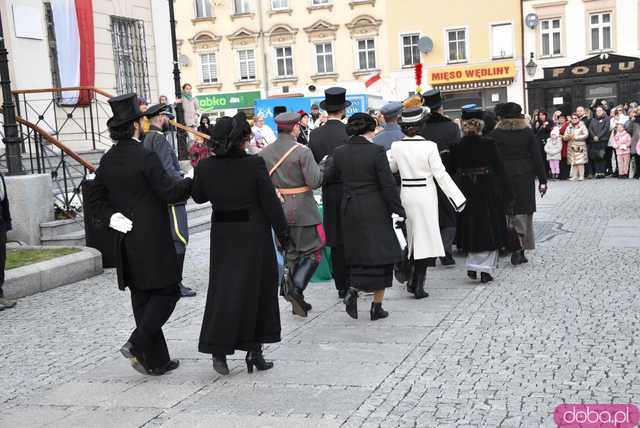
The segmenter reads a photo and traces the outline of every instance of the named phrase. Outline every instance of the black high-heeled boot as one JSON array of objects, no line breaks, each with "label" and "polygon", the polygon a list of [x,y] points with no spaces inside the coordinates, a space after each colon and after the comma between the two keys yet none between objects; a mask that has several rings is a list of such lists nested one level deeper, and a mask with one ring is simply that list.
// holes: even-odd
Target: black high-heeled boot
[{"label": "black high-heeled boot", "polygon": [[265,371],[270,369],[274,367],[274,363],[265,361],[262,351],[262,349],[255,351],[248,351],[245,360],[247,367],[248,373],[253,373],[254,366],[259,371]]},{"label": "black high-heeled boot", "polygon": [[481,272],[481,283],[487,283],[493,281],[493,277],[489,274],[484,272]]},{"label": "black high-heeled boot", "polygon": [[424,289],[425,284],[426,280],[426,272],[424,273],[419,273],[415,275],[415,286],[414,295],[416,299],[422,299],[428,297],[429,295]]},{"label": "black high-heeled boot", "polygon": [[348,290],[344,299],[345,309],[347,313],[351,318],[356,319],[358,318],[358,314],[357,303],[358,293],[355,289],[350,287]]},{"label": "black high-heeled boot", "polygon": [[467,275],[470,279],[475,280],[477,279],[477,272],[469,270],[468,272],[467,270]]},{"label": "black high-heeled boot", "polygon": [[217,355],[212,355],[213,369],[218,373],[222,375],[229,375],[230,372],[227,364],[226,355],[221,355],[215,356]]},{"label": "black high-heeled boot", "polygon": [[388,312],[382,309],[382,304],[380,303],[372,303],[370,312],[371,320],[373,321],[386,318],[390,315]]}]

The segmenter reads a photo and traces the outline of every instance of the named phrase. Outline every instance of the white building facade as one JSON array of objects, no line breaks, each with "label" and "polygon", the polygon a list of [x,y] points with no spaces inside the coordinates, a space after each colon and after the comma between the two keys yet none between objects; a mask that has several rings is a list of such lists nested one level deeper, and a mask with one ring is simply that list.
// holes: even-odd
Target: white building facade
[{"label": "white building facade", "polygon": [[588,106],[596,99],[606,99],[611,105],[640,100],[640,4],[639,0],[525,0],[523,4],[524,24],[524,51],[529,66],[526,75],[529,109],[562,109],[572,112],[579,105]]}]

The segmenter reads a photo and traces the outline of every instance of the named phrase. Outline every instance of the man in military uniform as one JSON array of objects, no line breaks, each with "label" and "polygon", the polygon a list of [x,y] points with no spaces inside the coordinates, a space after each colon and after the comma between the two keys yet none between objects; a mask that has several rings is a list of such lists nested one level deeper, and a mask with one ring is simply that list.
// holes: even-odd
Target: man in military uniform
[{"label": "man in military uniform", "polygon": [[[310,135],[309,146],[317,163],[319,163],[326,157],[332,155],[335,148],[347,143],[349,139],[345,125],[342,121],[351,102],[346,99],[346,89],[339,87],[333,87],[325,90],[325,99],[320,104],[320,108],[326,111],[328,115],[326,124],[313,130]],[[344,298],[348,289],[344,246],[342,240],[340,213],[342,197],[342,181],[328,181],[323,184],[322,190],[323,212],[323,221],[327,239],[327,245],[331,247],[332,274],[340,299]]]},{"label": "man in military uniform", "polygon": [[401,102],[390,102],[385,104],[380,111],[384,118],[386,124],[384,127],[383,131],[374,137],[373,143],[382,146],[387,150],[391,149],[391,144],[396,141],[402,140],[406,137],[398,124],[398,120],[403,106]]},{"label": "man in military uniform", "polygon": [[288,273],[285,279],[285,298],[291,302],[294,314],[305,317],[311,306],[304,299],[304,292],[319,264],[318,252],[324,246],[317,228],[322,222],[312,190],[321,187],[323,180],[323,172],[316,162],[310,149],[296,142],[300,132],[300,116],[292,111],[277,115],[275,119],[278,130],[278,137],[275,142],[264,148],[259,155],[264,159],[273,183],[282,200],[290,231],[290,240],[285,249],[285,261]]},{"label": "man in military uniform", "polygon": [[[431,109],[431,115],[426,121],[419,133],[425,139],[436,143],[438,147],[442,161],[449,175],[453,175],[454,171],[451,170],[451,148],[461,140],[460,128],[450,119],[444,115],[443,99],[439,90],[429,90],[423,96],[423,104]],[[452,255],[452,248],[456,235],[456,228],[457,220],[455,211],[449,202],[446,196],[436,184],[438,190],[439,212],[439,220],[441,236],[445,251],[445,257],[441,258],[442,265],[447,266],[456,265]]]},{"label": "man in military uniform", "polygon": [[[177,156],[162,130],[164,126],[168,123],[171,115],[168,111],[168,105],[158,104],[149,108],[146,113],[150,121],[150,126],[148,131],[145,135],[143,142],[144,147],[152,152],[156,153],[168,175],[176,179],[182,179],[183,176]],[[174,244],[178,261],[178,269],[180,280],[179,286],[181,297],[192,297],[196,295],[196,292],[190,288],[184,286],[182,283],[184,264],[189,235],[186,201],[182,201],[175,204],[169,204],[170,227],[170,231]]]}]

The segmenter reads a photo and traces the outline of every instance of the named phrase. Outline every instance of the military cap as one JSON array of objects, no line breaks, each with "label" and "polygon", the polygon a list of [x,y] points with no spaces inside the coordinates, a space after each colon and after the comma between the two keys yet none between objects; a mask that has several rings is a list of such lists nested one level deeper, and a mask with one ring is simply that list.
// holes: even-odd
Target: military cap
[{"label": "military cap", "polygon": [[278,127],[284,129],[293,129],[295,125],[299,124],[301,118],[299,113],[295,112],[285,112],[279,114],[275,117],[275,121]]},{"label": "military cap", "polygon": [[383,116],[386,117],[396,117],[401,113],[402,107],[402,103],[398,102],[389,102],[382,107],[380,111]]}]

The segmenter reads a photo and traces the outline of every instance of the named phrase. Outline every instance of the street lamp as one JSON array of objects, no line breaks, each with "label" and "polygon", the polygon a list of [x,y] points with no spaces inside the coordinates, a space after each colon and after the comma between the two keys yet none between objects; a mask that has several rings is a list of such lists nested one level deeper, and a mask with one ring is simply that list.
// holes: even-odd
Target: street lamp
[{"label": "street lamp", "polygon": [[538,67],[538,66],[534,61],[534,54],[532,51],[530,54],[530,59],[529,63],[525,66],[527,72],[530,77],[534,77],[537,71]]},{"label": "street lamp", "polygon": [[8,52],[5,46],[1,15],[0,17],[0,85],[2,89],[3,102],[2,106],[4,119],[4,137],[3,141],[5,145],[8,173],[10,175],[19,175],[24,174],[22,163],[21,154],[20,140],[18,136],[18,126],[16,120],[15,106],[12,95],[8,63]]},{"label": "street lamp", "polygon": [[[176,100],[182,97],[182,92],[180,78],[180,71],[178,59],[176,32],[176,25],[174,9],[174,0],[168,0],[170,20],[170,26],[172,46],[173,64],[174,86]],[[183,129],[177,128],[178,150],[178,156],[180,160],[188,160],[187,137],[186,133]],[[182,103],[175,103],[176,120],[180,125],[185,125],[184,111]]]}]

